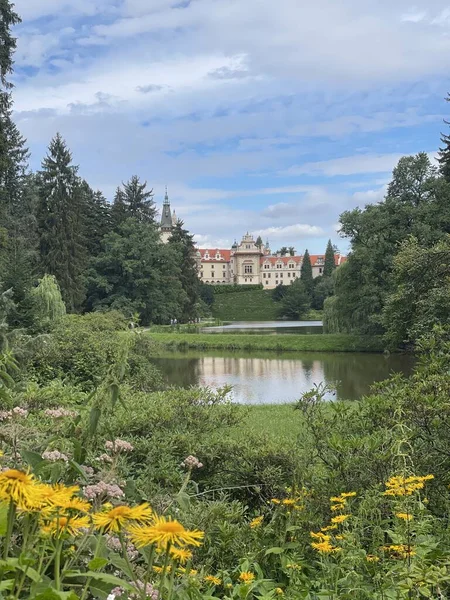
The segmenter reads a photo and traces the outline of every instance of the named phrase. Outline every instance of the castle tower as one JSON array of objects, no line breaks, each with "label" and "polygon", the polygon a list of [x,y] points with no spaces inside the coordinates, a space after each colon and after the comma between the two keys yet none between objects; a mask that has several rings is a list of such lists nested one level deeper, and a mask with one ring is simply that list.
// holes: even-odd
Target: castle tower
[{"label": "castle tower", "polygon": [[163,206],[160,225],[161,235],[161,239],[163,243],[167,243],[171,235],[172,229],[174,225],[173,221],[171,208],[167,190],[167,185],[166,190]]}]

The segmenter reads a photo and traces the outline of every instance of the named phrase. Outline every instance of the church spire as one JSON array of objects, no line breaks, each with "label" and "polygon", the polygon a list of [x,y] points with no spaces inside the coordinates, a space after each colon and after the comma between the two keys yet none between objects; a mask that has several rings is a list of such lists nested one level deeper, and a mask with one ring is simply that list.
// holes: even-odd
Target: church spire
[{"label": "church spire", "polygon": [[166,230],[170,230],[173,225],[172,219],[172,215],[170,203],[167,190],[167,185],[165,191],[165,196],[164,201],[161,218],[161,228]]}]

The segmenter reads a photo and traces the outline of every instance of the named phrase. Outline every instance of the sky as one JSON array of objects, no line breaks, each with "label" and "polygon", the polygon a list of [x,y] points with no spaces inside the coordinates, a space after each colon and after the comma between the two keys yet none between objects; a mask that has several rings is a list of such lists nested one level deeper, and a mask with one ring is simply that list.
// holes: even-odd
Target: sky
[{"label": "sky", "polygon": [[14,29],[18,39],[14,80],[15,118],[31,150],[31,168],[38,169],[50,140],[58,130],[66,140],[82,177],[112,201],[116,187],[136,174],[154,190],[156,203],[161,206],[167,184],[172,206],[201,247],[228,247],[248,231],[269,239],[272,251],[282,246],[294,246],[298,252],[323,253],[329,237],[344,254],[349,242],[338,235],[340,213],[382,200],[394,166],[401,156],[424,151],[435,156],[450,107],[444,100],[450,88],[450,3],[443,0],[221,0],[14,0],[23,23]]}]

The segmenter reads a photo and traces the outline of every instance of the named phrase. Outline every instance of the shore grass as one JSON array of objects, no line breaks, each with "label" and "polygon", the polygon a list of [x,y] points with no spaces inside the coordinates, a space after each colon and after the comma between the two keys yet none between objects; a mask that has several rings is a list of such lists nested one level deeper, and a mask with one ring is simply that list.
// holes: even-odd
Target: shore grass
[{"label": "shore grass", "polygon": [[262,433],[281,441],[294,442],[299,435],[303,435],[305,430],[302,413],[299,411],[294,410],[295,404],[290,404],[260,405],[253,405],[246,407],[247,413],[245,420],[240,427],[236,430],[235,435],[258,434]]},{"label": "shore grass", "polygon": [[212,349],[235,350],[263,350],[279,352],[299,351],[318,352],[383,352],[383,346],[380,338],[373,336],[361,336],[345,334],[284,334],[280,335],[260,334],[212,334],[154,333],[148,332],[154,341],[164,348],[172,350],[183,350],[192,349],[205,350]]}]

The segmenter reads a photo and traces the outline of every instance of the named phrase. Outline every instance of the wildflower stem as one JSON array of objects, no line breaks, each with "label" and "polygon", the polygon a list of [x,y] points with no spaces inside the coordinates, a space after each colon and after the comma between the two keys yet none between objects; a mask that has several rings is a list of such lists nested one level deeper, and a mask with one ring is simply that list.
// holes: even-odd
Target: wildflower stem
[{"label": "wildflower stem", "polygon": [[144,594],[148,584],[149,582],[150,576],[153,564],[154,554],[155,550],[155,546],[153,545],[152,544],[151,549],[148,558],[147,564],[147,568],[145,577],[144,582]]},{"label": "wildflower stem", "polygon": [[8,512],[7,525],[7,529],[5,538],[4,551],[4,559],[6,560],[8,556],[9,550],[12,534],[14,524],[16,509],[12,499],[9,504]]},{"label": "wildflower stem", "polygon": [[[118,535],[120,542],[122,550],[123,557],[126,562],[129,571],[136,586],[138,594],[140,589],[139,585],[139,581],[135,573],[128,556],[127,547],[121,530],[119,530]],[[145,589],[144,592],[144,597],[146,597],[145,594]]]},{"label": "wildflower stem", "polygon": [[[97,537],[97,541],[95,550],[94,555],[94,559],[98,557],[98,555],[100,547],[103,537],[102,535],[98,535]],[[87,594],[92,578],[88,578],[85,585],[81,596],[81,600],[84,600]]]},{"label": "wildflower stem", "polygon": [[168,596],[168,600],[172,600],[173,590],[174,586],[175,572],[175,565],[176,564],[172,563],[171,574],[170,578]]},{"label": "wildflower stem", "polygon": [[167,546],[165,556],[163,568],[160,579],[160,584],[158,588],[158,595],[157,600],[160,600],[161,596],[161,593],[166,574],[170,557],[170,553],[171,543],[169,542]]},{"label": "wildflower stem", "polygon": [[61,586],[60,580],[61,562],[62,540],[58,539],[55,544],[55,554],[54,575],[55,587],[57,591],[60,591],[60,584]]}]

